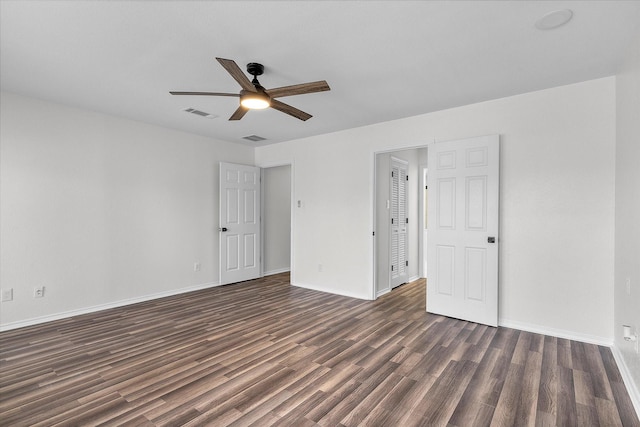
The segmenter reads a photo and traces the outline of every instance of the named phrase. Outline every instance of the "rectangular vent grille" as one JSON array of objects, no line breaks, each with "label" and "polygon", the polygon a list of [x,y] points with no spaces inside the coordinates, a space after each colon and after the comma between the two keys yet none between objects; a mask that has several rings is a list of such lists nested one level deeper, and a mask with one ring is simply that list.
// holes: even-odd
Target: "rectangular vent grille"
[{"label": "rectangular vent grille", "polygon": [[247,136],[243,137],[243,139],[255,142],[263,141],[267,139],[256,135],[249,135],[251,136]]},{"label": "rectangular vent grille", "polygon": [[217,116],[192,108],[187,108],[183,110],[183,111],[200,116],[208,118],[216,118]]}]

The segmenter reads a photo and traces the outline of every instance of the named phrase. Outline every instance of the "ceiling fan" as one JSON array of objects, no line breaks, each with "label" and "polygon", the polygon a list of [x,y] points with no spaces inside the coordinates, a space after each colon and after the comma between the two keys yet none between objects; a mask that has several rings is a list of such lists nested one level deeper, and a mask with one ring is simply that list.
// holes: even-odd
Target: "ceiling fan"
[{"label": "ceiling fan", "polygon": [[247,72],[254,77],[251,82],[234,61],[229,59],[215,58],[240,85],[242,89],[239,93],[194,92],[170,91],[171,95],[223,96],[240,98],[240,105],[228,120],[239,120],[246,114],[249,109],[262,109],[270,107],[304,121],[313,116],[276,99],[281,97],[327,91],[331,89],[325,80],[270,89],[266,89],[258,83],[257,76],[264,74],[264,65],[257,63],[248,63]]}]

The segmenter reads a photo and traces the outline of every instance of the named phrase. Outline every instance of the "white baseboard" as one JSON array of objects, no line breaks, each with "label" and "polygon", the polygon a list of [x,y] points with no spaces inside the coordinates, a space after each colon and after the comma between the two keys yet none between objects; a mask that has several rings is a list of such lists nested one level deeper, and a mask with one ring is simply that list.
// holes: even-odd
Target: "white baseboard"
[{"label": "white baseboard", "polygon": [[520,322],[502,318],[503,319],[499,319],[499,326],[535,333],[552,336],[559,338],[568,339],[587,343],[605,346],[612,347],[613,343],[612,339],[608,338],[579,333],[575,333],[577,332],[546,327],[539,325]]},{"label": "white baseboard", "polygon": [[286,267],[288,268],[277,269],[263,272],[263,276],[268,276],[282,273],[289,272],[290,272],[290,268]]},{"label": "white baseboard", "polygon": [[366,296],[358,295],[354,293],[340,292],[332,290],[329,290],[325,288],[307,284],[296,282],[295,284],[292,280],[291,285],[293,286],[321,292],[326,293],[343,296],[365,300],[371,300],[371,295]]},{"label": "white baseboard", "polygon": [[623,356],[618,347],[614,344],[611,348],[613,355],[621,375],[626,388],[636,412],[636,413],[640,419],[640,392],[638,389],[638,385],[635,383]]},{"label": "white baseboard", "polygon": [[110,303],[102,304],[53,314],[4,324],[0,325],[0,332],[44,323],[99,311],[119,307],[166,297],[219,286],[219,282],[213,282],[158,293],[117,301]]},{"label": "white baseboard", "polygon": [[[385,289],[376,291],[376,295],[375,297],[377,300],[377,298],[390,292],[391,292],[392,289],[391,288],[387,288]],[[409,278],[408,278],[406,282],[404,283],[410,283],[420,279],[420,276],[413,276]]]},{"label": "white baseboard", "polygon": [[377,291],[376,296],[376,298],[380,297],[392,291],[388,288],[386,289],[385,289]]}]

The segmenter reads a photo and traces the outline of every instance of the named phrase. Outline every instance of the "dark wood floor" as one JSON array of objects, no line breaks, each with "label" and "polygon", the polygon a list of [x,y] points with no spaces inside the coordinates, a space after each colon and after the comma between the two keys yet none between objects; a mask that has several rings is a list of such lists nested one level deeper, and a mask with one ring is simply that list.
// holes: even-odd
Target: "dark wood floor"
[{"label": "dark wood floor", "polygon": [[286,273],[258,280],[185,294],[1,333],[0,424],[8,426],[69,425],[178,425],[411,426],[417,425],[444,426],[640,426],[609,348],[503,328],[492,328],[425,313],[425,282],[407,284],[373,302],[332,295],[289,286]]}]

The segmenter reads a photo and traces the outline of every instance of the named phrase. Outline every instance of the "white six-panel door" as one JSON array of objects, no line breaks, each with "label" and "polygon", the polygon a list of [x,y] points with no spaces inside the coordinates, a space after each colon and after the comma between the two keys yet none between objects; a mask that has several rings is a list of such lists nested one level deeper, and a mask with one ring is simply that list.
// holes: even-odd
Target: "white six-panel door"
[{"label": "white six-panel door", "polygon": [[260,236],[260,168],[251,166],[228,163],[220,163],[220,226],[219,230],[220,240],[220,284],[227,284],[256,278],[260,276],[261,249]]},{"label": "white six-panel door", "polygon": [[494,326],[498,324],[498,275],[499,139],[498,135],[438,143],[429,147],[428,162],[428,206],[429,234],[427,252],[427,259],[429,275],[427,279],[427,311],[433,313]]}]

